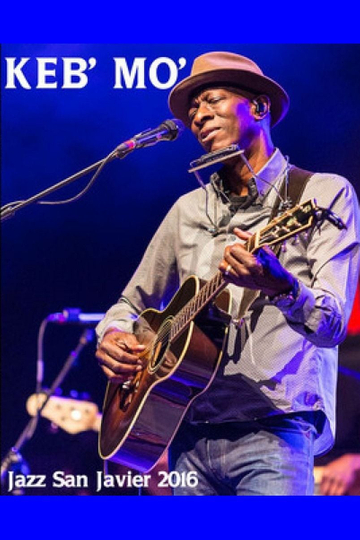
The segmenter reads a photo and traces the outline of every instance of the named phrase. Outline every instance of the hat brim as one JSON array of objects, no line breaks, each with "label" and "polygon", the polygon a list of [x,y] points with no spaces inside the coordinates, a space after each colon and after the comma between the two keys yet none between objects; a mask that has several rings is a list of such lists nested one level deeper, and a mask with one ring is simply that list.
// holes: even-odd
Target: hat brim
[{"label": "hat brim", "polygon": [[274,126],[282,120],[288,111],[290,101],[288,95],[280,85],[268,77],[244,70],[234,69],[220,69],[201,73],[186,78],[173,88],[169,95],[168,104],[171,111],[175,117],[183,121],[186,126],[190,125],[188,114],[190,100],[194,93],[201,88],[212,84],[221,85],[234,85],[245,91],[258,95],[265,94],[270,98],[271,104],[271,125]]}]

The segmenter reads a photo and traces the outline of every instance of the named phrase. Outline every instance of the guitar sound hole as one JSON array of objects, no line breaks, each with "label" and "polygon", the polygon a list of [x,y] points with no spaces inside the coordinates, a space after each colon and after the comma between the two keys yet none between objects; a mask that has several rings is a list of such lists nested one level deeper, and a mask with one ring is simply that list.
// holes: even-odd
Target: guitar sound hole
[{"label": "guitar sound hole", "polygon": [[152,351],[150,363],[150,370],[154,371],[159,368],[163,361],[169,345],[171,325],[172,323],[171,319],[166,319],[160,328],[152,348]]}]

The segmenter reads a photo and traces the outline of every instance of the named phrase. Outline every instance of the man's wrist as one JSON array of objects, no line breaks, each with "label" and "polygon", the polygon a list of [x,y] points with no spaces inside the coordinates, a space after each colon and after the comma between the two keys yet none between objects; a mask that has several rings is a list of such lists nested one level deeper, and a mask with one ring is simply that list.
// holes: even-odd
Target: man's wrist
[{"label": "man's wrist", "polygon": [[298,280],[294,278],[292,286],[290,290],[286,292],[282,293],[269,297],[271,304],[275,305],[280,308],[284,308],[291,307],[296,301],[299,296],[300,290],[300,286]]}]

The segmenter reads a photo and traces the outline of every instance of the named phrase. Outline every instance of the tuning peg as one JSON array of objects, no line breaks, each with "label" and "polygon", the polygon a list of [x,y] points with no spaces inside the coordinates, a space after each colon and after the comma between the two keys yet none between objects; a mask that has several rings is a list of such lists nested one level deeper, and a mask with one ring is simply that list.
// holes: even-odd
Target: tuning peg
[{"label": "tuning peg", "polygon": [[293,242],[292,240],[293,245],[298,245],[299,243],[299,236],[297,233],[293,238]]},{"label": "tuning peg", "polygon": [[287,250],[286,241],[282,243],[281,248],[281,252],[285,253]]}]

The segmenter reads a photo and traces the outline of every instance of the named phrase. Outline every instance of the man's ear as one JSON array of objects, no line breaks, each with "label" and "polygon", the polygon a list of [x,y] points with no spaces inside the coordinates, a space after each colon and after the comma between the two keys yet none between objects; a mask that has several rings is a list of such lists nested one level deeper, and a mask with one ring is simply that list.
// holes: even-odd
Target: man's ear
[{"label": "man's ear", "polygon": [[261,95],[256,98],[252,100],[253,110],[252,110],[254,117],[260,120],[266,117],[270,111],[271,105],[270,99],[265,95]]}]

